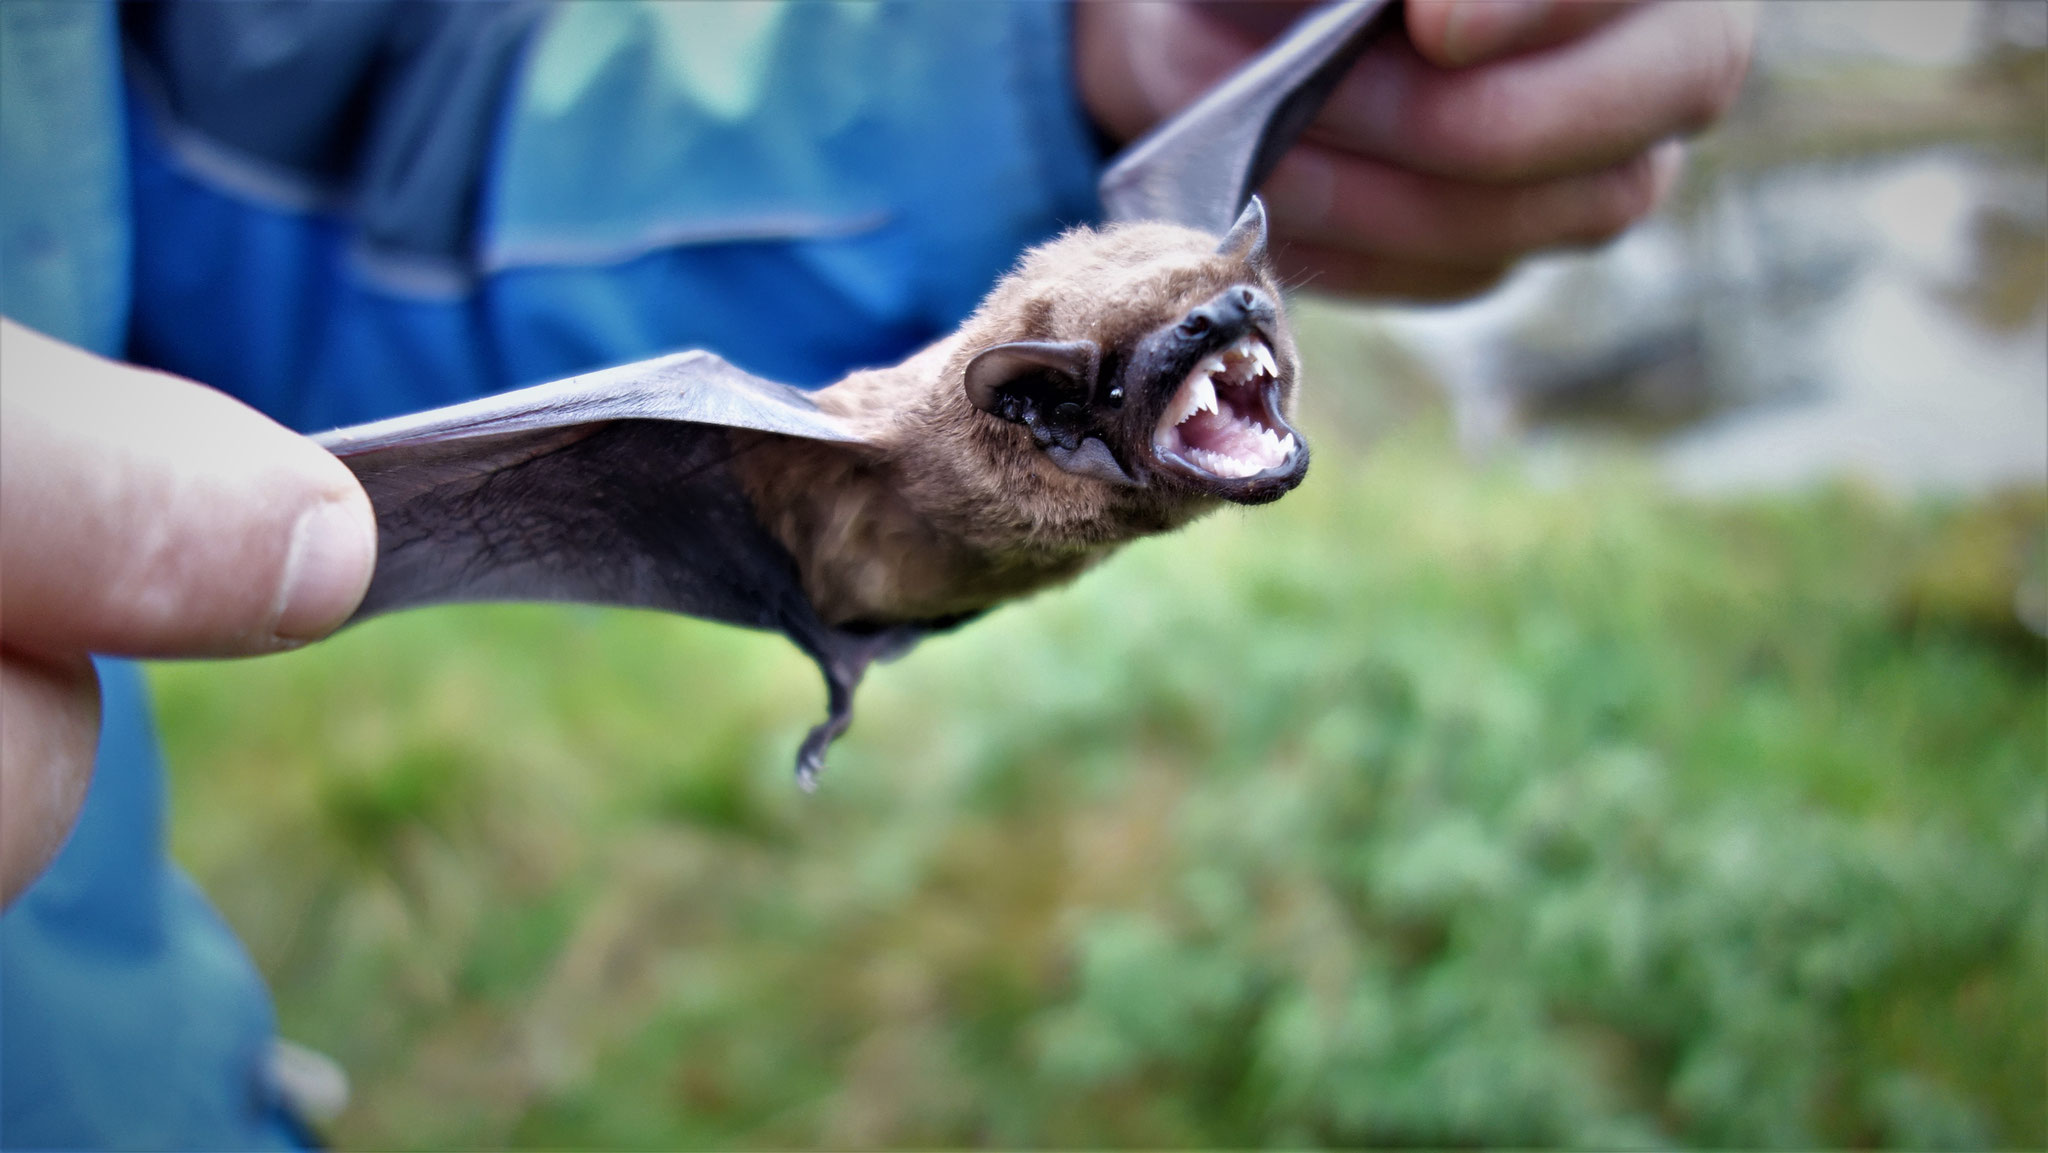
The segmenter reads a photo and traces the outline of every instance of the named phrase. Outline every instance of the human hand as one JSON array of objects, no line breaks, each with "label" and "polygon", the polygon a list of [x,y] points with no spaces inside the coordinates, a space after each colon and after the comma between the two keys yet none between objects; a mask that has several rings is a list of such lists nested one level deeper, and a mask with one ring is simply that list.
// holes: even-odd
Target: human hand
[{"label": "human hand", "polygon": [[165,374],[105,360],[0,319],[0,906],[12,900],[47,865],[75,821],[91,772],[99,719],[98,684],[88,653],[157,657],[249,655],[297,647],[340,626],[362,598],[374,564],[375,526],[368,499],[350,472],[329,453],[223,394]]},{"label": "human hand", "polygon": [[[1679,138],[1712,124],[1732,102],[1747,67],[1755,25],[1752,6],[1727,0],[1635,3],[1574,0],[1405,0],[1406,35],[1384,35],[1352,68],[1316,121],[1263,187],[1281,274],[1291,281],[1335,292],[1419,299],[1449,299],[1482,291],[1530,251],[1603,243],[1649,213],[1674,183],[1683,160]],[[1125,142],[1194,99],[1300,15],[1297,4],[1085,3],[1076,8],[1076,62],[1083,99],[1101,129]]]}]

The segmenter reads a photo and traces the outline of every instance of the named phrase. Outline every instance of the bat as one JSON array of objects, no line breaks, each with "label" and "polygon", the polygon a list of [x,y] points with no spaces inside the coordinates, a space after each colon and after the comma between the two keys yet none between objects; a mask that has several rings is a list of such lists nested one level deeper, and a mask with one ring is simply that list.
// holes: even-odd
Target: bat
[{"label": "bat", "polygon": [[1303,479],[1310,451],[1291,423],[1300,366],[1268,260],[1264,206],[1251,194],[1386,20],[1384,0],[1351,0],[1318,11],[1207,95],[1130,148],[1101,179],[1108,225],[1076,228],[1026,253],[955,332],[894,366],[859,371],[812,393],[754,376],[705,351],[686,351],[316,437],[352,469],[370,496],[378,527],[378,562],[357,619],[415,605],[478,600],[556,600],[656,608],[783,634],[818,664],[828,688],[828,717],[808,733],[796,757],[799,784],[814,790],[827,748],[851,724],[853,695],[867,668],[1006,601],[1073,578],[1132,538],[1172,530],[1224,503],[1256,504],[1278,499]]}]

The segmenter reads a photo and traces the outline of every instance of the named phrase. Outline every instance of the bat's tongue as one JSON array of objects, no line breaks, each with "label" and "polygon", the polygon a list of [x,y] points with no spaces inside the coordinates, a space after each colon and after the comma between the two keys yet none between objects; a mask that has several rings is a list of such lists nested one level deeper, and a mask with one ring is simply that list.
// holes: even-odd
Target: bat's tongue
[{"label": "bat's tongue", "polygon": [[1253,476],[1285,464],[1296,450],[1294,435],[1275,429],[1266,398],[1277,370],[1268,345],[1256,336],[1247,335],[1231,346],[1205,359],[1191,372],[1170,401],[1155,431],[1154,449],[1162,455],[1173,455],[1216,477],[1233,479]]},{"label": "bat's tongue", "polygon": [[1239,415],[1226,399],[1223,413],[1203,413],[1179,427],[1185,446],[1182,454],[1206,470],[1224,477],[1252,476],[1285,463],[1292,453],[1293,441],[1291,434],[1278,434],[1247,416]]}]

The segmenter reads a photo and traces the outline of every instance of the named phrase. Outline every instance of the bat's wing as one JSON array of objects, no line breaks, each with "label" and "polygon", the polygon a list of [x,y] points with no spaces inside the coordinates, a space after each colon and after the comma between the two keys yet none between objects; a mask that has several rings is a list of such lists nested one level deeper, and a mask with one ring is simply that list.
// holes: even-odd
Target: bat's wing
[{"label": "bat's wing", "polygon": [[930,630],[912,627],[860,633],[824,624],[805,595],[795,562],[762,525],[732,470],[734,428],[855,446],[859,438],[800,390],[749,375],[711,354],[693,350],[418,414],[331,432],[315,438],[353,469],[371,498],[378,525],[378,563],[357,619],[413,605],[478,600],[558,600],[654,608],[784,633],[818,662],[827,679],[832,716],[806,740],[798,768],[809,784],[827,746],[849,723],[852,691],[869,663],[898,653]]},{"label": "bat's wing", "polygon": [[1256,189],[1315,116],[1349,66],[1380,33],[1398,21],[1398,7],[1387,0],[1339,0],[1309,14],[1287,34],[1195,102],[1125,150],[1099,180],[1098,188],[1108,220],[1166,220],[1221,234],[1231,226]]},{"label": "bat's wing", "polygon": [[732,453],[726,428],[745,428],[822,441],[853,442],[857,438],[797,389],[749,375],[711,354],[693,350],[422,413],[331,432],[315,438],[357,472],[379,518],[379,561],[359,617],[418,604],[479,599],[571,600],[661,608],[738,623],[771,626],[750,592],[779,560],[725,466]]}]

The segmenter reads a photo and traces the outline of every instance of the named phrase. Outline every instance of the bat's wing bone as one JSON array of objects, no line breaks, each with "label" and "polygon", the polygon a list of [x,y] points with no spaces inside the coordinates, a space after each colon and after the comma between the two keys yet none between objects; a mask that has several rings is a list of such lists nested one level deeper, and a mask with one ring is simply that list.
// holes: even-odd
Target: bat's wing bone
[{"label": "bat's wing bone", "polygon": [[1307,15],[1279,40],[1190,105],[1126,149],[1099,180],[1098,189],[1108,220],[1166,220],[1221,234],[1232,225],[1256,189],[1316,115],[1350,65],[1380,33],[1398,21],[1398,6],[1386,0],[1339,0]]},{"label": "bat's wing bone", "polygon": [[314,441],[343,459],[387,449],[628,418],[671,420],[747,428],[819,440],[853,441],[858,439],[837,420],[819,411],[809,395],[801,390],[747,373],[708,351],[689,350],[613,367],[432,410],[318,434]]}]

